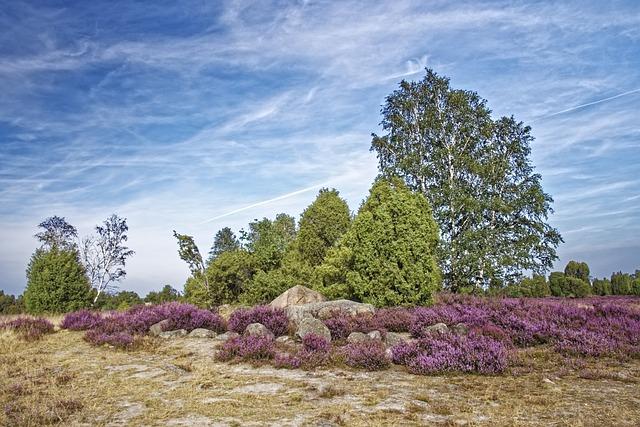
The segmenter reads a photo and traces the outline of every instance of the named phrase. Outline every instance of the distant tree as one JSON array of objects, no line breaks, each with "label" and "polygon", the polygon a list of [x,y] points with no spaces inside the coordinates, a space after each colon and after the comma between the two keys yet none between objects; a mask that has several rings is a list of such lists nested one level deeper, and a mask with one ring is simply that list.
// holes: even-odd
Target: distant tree
[{"label": "distant tree", "polygon": [[101,294],[94,304],[94,307],[106,310],[124,310],[143,303],[143,299],[134,291],[122,291],[111,294],[106,292]]},{"label": "distant tree", "polygon": [[113,214],[100,225],[95,227],[96,234],[83,238],[81,254],[90,282],[96,291],[93,302],[95,303],[103,292],[112,291],[117,288],[117,283],[126,276],[125,266],[127,258],[131,257],[135,252],[123,244],[128,240],[128,227],[125,219]]},{"label": "distant tree", "polygon": [[241,247],[240,243],[238,239],[233,232],[229,227],[224,227],[215,234],[213,245],[209,253],[209,258],[208,262],[211,262],[224,252],[228,252],[237,250]]},{"label": "distant tree", "polygon": [[296,236],[296,232],[295,219],[289,215],[281,213],[273,220],[265,218],[251,222],[248,231],[241,230],[242,240],[245,242],[246,248],[253,256],[258,268],[266,272],[278,268],[282,260],[287,249]]},{"label": "distant tree", "polygon": [[179,248],[178,251],[180,258],[187,263],[192,274],[196,278],[203,281],[206,293],[209,293],[210,289],[209,282],[206,274],[206,266],[199,250],[192,236],[178,234],[174,229],[173,234],[177,239]]},{"label": "distant tree", "polygon": [[423,194],[428,200],[441,231],[440,259],[446,286],[453,291],[487,287],[492,283],[509,283],[520,277],[522,270],[530,270],[539,275],[547,271],[557,257],[555,249],[562,240],[560,234],[546,222],[551,210],[552,197],[543,192],[540,175],[535,173],[530,158],[531,129],[510,116],[493,121],[485,101],[474,92],[450,88],[448,79],[427,68],[424,80],[417,82],[401,81],[399,89],[388,96],[382,110],[382,126],[386,134],[380,136],[373,134],[371,149],[376,152],[383,176],[401,176],[410,188]]},{"label": "distant tree", "polygon": [[632,285],[631,294],[638,296],[640,296],[640,270],[636,270],[633,276],[633,280]]},{"label": "distant tree", "polygon": [[19,314],[25,311],[24,303],[21,295],[16,298],[14,295],[6,294],[0,289],[0,314],[7,315]]},{"label": "distant tree", "polygon": [[587,281],[570,276],[565,276],[563,283],[563,296],[580,298],[588,296],[592,293],[591,287]]},{"label": "distant tree", "polygon": [[551,295],[551,291],[548,283],[545,276],[539,275],[533,275],[532,279],[527,277],[522,279],[519,285],[522,290],[522,296],[527,297],[533,297],[537,298],[546,297]]},{"label": "distant tree", "polygon": [[51,245],[50,249],[40,248],[33,254],[27,269],[27,285],[24,295],[24,301],[27,311],[32,314],[45,313],[61,313],[75,310],[89,306],[91,299],[91,287],[84,267],[80,261],[79,254],[76,249],[68,249],[66,245],[61,245],[59,242]]},{"label": "distant tree", "polygon": [[600,279],[595,278],[592,284],[593,294],[603,296],[610,295],[612,293],[610,280],[606,278]]},{"label": "distant tree", "polygon": [[57,248],[65,250],[70,250],[76,248],[76,240],[78,236],[76,228],[68,223],[66,221],[64,217],[53,216],[46,219],[37,226],[44,230],[37,233],[33,236],[39,240],[45,249]]},{"label": "distant tree", "polygon": [[423,196],[408,189],[399,178],[377,179],[348,231],[340,239],[337,246],[329,251],[323,264],[319,267],[320,289],[329,296],[348,298],[381,306],[409,304],[424,304],[431,301],[433,293],[440,289],[441,277],[437,264],[436,251],[438,240],[438,230],[428,202]]},{"label": "distant tree", "polygon": [[322,188],[313,203],[307,207],[301,216],[298,233],[294,243],[294,249],[299,256],[299,260],[311,266],[316,266],[321,264],[327,252],[349,228],[351,221],[350,211],[346,202],[340,197],[338,190]]},{"label": "distant tree", "polygon": [[211,306],[237,302],[239,297],[244,291],[246,286],[251,282],[256,271],[256,267],[254,259],[250,253],[245,250],[238,250],[221,253],[208,267],[206,273],[211,287],[209,300]]},{"label": "distant tree", "polygon": [[612,274],[611,279],[611,289],[613,295],[627,295],[631,294],[633,282],[631,275],[627,273],[618,272]]},{"label": "distant tree", "polygon": [[160,291],[150,291],[144,299],[145,302],[153,304],[160,304],[168,302],[177,301],[180,297],[180,293],[175,289],[169,285],[165,285]]},{"label": "distant tree", "polygon": [[551,272],[549,278],[549,284],[550,290],[552,295],[557,297],[564,296],[564,290],[563,292],[565,278],[565,274],[562,272]]},{"label": "distant tree", "polygon": [[589,283],[590,279],[589,278],[590,271],[587,263],[574,261],[569,261],[564,270],[565,276],[577,278],[585,282]]}]

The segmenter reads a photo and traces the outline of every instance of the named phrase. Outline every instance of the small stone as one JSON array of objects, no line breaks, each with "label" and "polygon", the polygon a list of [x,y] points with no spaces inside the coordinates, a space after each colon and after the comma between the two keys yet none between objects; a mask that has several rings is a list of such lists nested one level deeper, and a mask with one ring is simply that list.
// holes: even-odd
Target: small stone
[{"label": "small stone", "polygon": [[187,335],[187,331],[184,329],[179,329],[177,330],[167,331],[161,332],[158,336],[165,339],[175,338],[179,337],[183,337]]},{"label": "small stone", "polygon": [[389,331],[386,335],[384,342],[386,347],[392,347],[398,344],[406,342],[404,336],[398,333],[390,332]]},{"label": "small stone", "polygon": [[356,343],[363,342],[371,340],[370,336],[361,332],[353,332],[348,336],[347,341],[350,343]]},{"label": "small stone", "polygon": [[381,341],[382,339],[382,335],[380,331],[375,330],[370,332],[367,335],[370,339],[375,340]]},{"label": "small stone", "polygon": [[294,340],[290,337],[286,335],[284,336],[277,337],[275,341],[278,343],[287,345],[290,344],[294,343]]},{"label": "small stone", "polygon": [[312,333],[317,335],[323,337],[329,341],[331,340],[331,334],[328,328],[321,320],[314,318],[308,317],[304,317],[300,322],[297,327],[296,334],[296,338],[302,339],[308,334]]},{"label": "small stone", "polygon": [[168,319],[165,319],[161,321],[156,323],[149,328],[149,335],[154,336],[158,336],[169,326],[170,322]]},{"label": "small stone", "polygon": [[238,333],[231,331],[229,331],[222,334],[217,335],[215,338],[217,340],[225,341],[232,338],[238,337],[239,335]]},{"label": "small stone", "polygon": [[436,324],[426,327],[425,330],[428,333],[445,334],[449,332],[449,329],[446,324],[442,323],[436,323]]},{"label": "small stone", "polygon": [[463,323],[458,323],[452,327],[453,332],[458,335],[467,335],[469,331],[469,328]]},{"label": "small stone", "polygon": [[248,325],[245,329],[244,334],[246,336],[252,336],[267,337],[274,338],[274,334],[265,326],[259,323],[253,323]]},{"label": "small stone", "polygon": [[217,334],[213,331],[207,329],[201,328],[196,328],[189,333],[188,336],[192,338],[215,338]]}]

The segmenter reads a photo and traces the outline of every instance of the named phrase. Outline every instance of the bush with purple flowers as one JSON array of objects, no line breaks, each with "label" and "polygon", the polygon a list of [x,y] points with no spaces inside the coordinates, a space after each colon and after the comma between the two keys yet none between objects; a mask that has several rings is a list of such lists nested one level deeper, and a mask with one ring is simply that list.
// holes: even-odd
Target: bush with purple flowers
[{"label": "bush with purple flowers", "polygon": [[229,330],[242,334],[248,325],[254,323],[260,323],[272,332],[276,337],[281,336],[286,334],[288,330],[289,322],[286,312],[282,309],[272,307],[264,305],[246,309],[238,309],[231,314],[228,324]]},{"label": "bush with purple flowers", "polygon": [[217,360],[228,362],[253,361],[253,362],[273,359],[275,355],[275,343],[272,337],[250,336],[239,336],[228,339],[223,345],[221,349],[216,355]]},{"label": "bush with purple flowers", "polygon": [[98,346],[107,344],[120,349],[132,349],[139,341],[140,337],[124,332],[105,333],[94,329],[95,330],[89,330],[85,333],[84,340],[93,345]]},{"label": "bush with purple flowers", "polygon": [[62,329],[74,330],[76,331],[92,329],[98,326],[102,320],[102,314],[84,309],[78,311],[72,312],[65,315],[60,325]]},{"label": "bush with purple flowers", "polygon": [[27,317],[19,317],[17,318],[0,324],[0,330],[5,329],[14,331],[23,339],[27,341],[34,341],[41,338],[46,334],[54,333],[54,327],[52,323],[46,319],[38,317],[39,318]]},{"label": "bush with purple flowers", "polygon": [[385,346],[380,341],[372,340],[358,342],[349,344],[343,347],[342,351],[345,357],[345,363],[352,367],[365,369],[371,371],[387,369],[390,365],[390,361],[386,354]]}]

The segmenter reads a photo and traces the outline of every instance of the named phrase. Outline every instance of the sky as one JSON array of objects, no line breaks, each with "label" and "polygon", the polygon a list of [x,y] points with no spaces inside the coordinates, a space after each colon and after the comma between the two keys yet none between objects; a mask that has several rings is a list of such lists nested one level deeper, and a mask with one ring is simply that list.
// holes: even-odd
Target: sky
[{"label": "sky", "polygon": [[387,2],[353,1],[226,1],[134,2],[91,1],[3,2],[0,6],[0,267],[0,290],[20,294],[26,284],[25,267],[36,246],[37,223],[52,215],[64,216],[84,236],[113,212],[128,219],[129,245],[136,253],[127,264],[127,277],[119,287],[145,294],[168,283],[181,290],[189,270],[179,258],[172,230],[193,235],[202,251],[207,253],[216,230],[228,225],[237,232],[251,220],[286,212],[297,217],[322,187],[335,187],[356,211],[377,173],[376,155],[369,151],[372,132],[380,133],[380,106],[402,79],[420,80],[426,66],[451,78],[452,87],[478,91],[496,116],[511,115],[533,127],[532,160],[543,179],[544,189],[555,199],[550,223],[559,229],[565,241],[558,249],[557,270],[572,258],[588,262],[595,277],[640,267],[640,1],[509,2],[396,0]]}]

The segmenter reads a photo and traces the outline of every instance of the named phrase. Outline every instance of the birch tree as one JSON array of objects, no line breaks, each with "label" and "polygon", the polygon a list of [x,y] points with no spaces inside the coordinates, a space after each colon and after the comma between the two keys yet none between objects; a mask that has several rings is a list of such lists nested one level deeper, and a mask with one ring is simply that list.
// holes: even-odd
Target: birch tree
[{"label": "birch tree", "polygon": [[82,242],[81,250],[82,260],[85,266],[89,280],[96,292],[93,302],[95,304],[101,294],[117,289],[117,285],[126,275],[125,266],[127,258],[136,253],[123,244],[128,240],[128,226],[125,219],[113,214],[100,225],[95,227],[95,234],[84,238]]},{"label": "birch tree", "polygon": [[177,233],[174,229],[173,234],[178,242],[178,253],[180,258],[187,263],[190,271],[194,277],[203,281],[207,295],[210,293],[210,288],[208,279],[206,273],[206,266],[201,254],[192,236]]},{"label": "birch tree", "polygon": [[512,282],[520,277],[524,269],[542,275],[557,258],[555,249],[562,240],[560,234],[546,223],[551,210],[552,198],[542,190],[540,174],[536,174],[529,159],[531,136],[529,127],[511,117],[504,117],[494,121],[484,99],[475,92],[450,88],[449,80],[427,68],[424,80],[417,82],[402,81],[399,88],[388,96],[381,112],[384,135],[373,134],[371,150],[376,152],[383,176],[401,176],[412,190],[423,193],[430,203],[441,232],[439,258],[446,286],[453,291],[470,290]]}]

